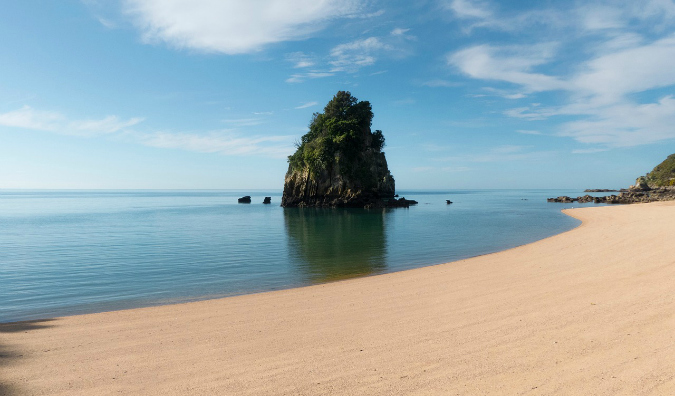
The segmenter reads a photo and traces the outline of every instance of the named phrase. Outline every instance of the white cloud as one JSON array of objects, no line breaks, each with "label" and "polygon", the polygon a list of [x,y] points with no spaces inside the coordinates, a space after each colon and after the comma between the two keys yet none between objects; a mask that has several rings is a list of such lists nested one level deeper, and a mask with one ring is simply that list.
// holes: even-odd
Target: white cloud
[{"label": "white cloud", "polygon": [[0,125],[19,128],[54,132],[65,135],[88,136],[93,136],[114,133],[142,122],[145,119],[136,117],[126,120],[121,120],[116,116],[108,116],[102,119],[86,120],[77,120],[69,121],[66,116],[60,113],[51,111],[38,111],[28,106],[24,106],[20,109],[0,114]]},{"label": "white cloud", "polygon": [[539,135],[543,134],[539,131],[535,130],[516,130],[517,133],[529,135]]},{"label": "white cloud", "polygon": [[308,102],[294,108],[297,109],[303,109],[311,107],[318,105],[318,102],[314,101],[310,101],[312,102]]},{"label": "white cloud", "polygon": [[259,155],[277,158],[284,158],[293,152],[292,136],[248,136],[244,137],[231,131],[217,131],[205,134],[160,132],[133,135],[133,139],[146,146],[170,149],[179,149],[196,152],[211,153],[217,153],[227,155]]},{"label": "white cloud", "polygon": [[331,72],[313,71],[308,72],[292,74],[289,78],[285,80],[288,83],[298,83],[303,82],[309,79],[313,79],[329,77],[336,74]]},{"label": "white cloud", "polygon": [[618,8],[603,5],[593,4],[587,4],[575,10],[575,13],[583,28],[589,30],[596,30],[617,29],[624,26],[625,22],[622,10]]},{"label": "white cloud", "polygon": [[[544,26],[549,29],[556,29],[569,28],[576,29],[576,33],[604,33],[611,34],[627,27],[634,21],[648,22],[653,29],[662,29],[670,23],[675,16],[675,3],[671,0],[645,0],[637,2],[630,0],[597,0],[593,2],[580,2],[575,6],[570,7],[568,3],[562,2],[553,3],[553,7],[528,10],[519,10],[515,12],[499,12],[498,2],[481,0],[439,0],[442,7],[458,19],[466,24],[465,32],[470,33],[473,29],[480,28],[509,32],[519,32],[531,30],[537,26]],[[542,33],[541,28],[535,31]]]},{"label": "white cloud", "polygon": [[675,99],[671,96],[661,98],[657,103],[640,104],[628,103],[614,105],[596,110],[592,118],[565,123],[560,136],[569,136],[582,143],[598,144],[610,147],[623,147],[654,143],[669,139],[675,139]]},{"label": "white cloud", "polygon": [[556,43],[543,43],[529,46],[509,46],[499,47],[487,45],[480,45],[467,48],[448,55],[447,60],[448,64],[456,67],[463,73],[473,78],[477,79],[503,81],[523,86],[529,92],[538,92],[551,90],[566,89],[566,83],[555,77],[531,71],[536,67],[544,64],[551,60],[555,52]]},{"label": "white cloud", "polygon": [[370,37],[365,39],[357,40],[347,43],[338,45],[331,50],[330,55],[332,59],[329,63],[332,67],[331,72],[341,71],[354,72],[363,67],[373,65],[376,61],[376,55],[379,51],[392,49],[391,45],[383,43],[378,37]]},{"label": "white cloud", "polygon": [[[169,132],[165,131],[149,132],[140,132],[129,128],[142,122],[143,118],[138,117],[122,120],[116,116],[108,116],[101,119],[75,120],[70,120],[63,114],[56,112],[35,110],[28,106],[24,106],[20,109],[0,114],[0,126],[43,131],[64,135],[93,138],[105,135],[131,143],[154,147],[176,149],[208,153],[219,153],[227,155],[258,155],[279,158],[284,158],[293,152],[293,136],[244,136],[235,129],[197,133]],[[235,128],[254,125],[258,125],[262,120],[255,118],[223,120]]]},{"label": "white cloud", "polygon": [[0,125],[12,127],[31,129],[49,131],[57,130],[65,118],[59,113],[55,112],[37,111],[28,106],[24,106],[20,109],[8,112],[0,115]]},{"label": "white cloud", "polygon": [[308,55],[302,52],[294,52],[286,55],[286,60],[294,64],[293,68],[305,68],[314,66],[317,63],[313,56]]},{"label": "white cloud", "polygon": [[125,121],[120,119],[116,116],[108,116],[100,120],[88,120],[74,121],[69,123],[66,130],[76,135],[107,134],[117,132],[137,124],[143,121],[143,118],[132,118]]},{"label": "white cloud", "polygon": [[267,0],[245,1],[197,0],[124,0],[124,11],[133,17],[136,24],[142,32],[144,40],[148,42],[165,42],[174,47],[229,54],[250,53],[261,49],[268,44],[292,40],[301,40],[324,28],[334,19],[356,16],[364,7],[359,0]]},{"label": "white cloud", "polygon": [[401,36],[408,32],[411,29],[395,28],[390,33],[391,35],[396,36]]},{"label": "white cloud", "polygon": [[497,7],[490,2],[479,0],[440,0],[442,8],[451,12],[453,16],[468,24],[464,30],[467,34],[476,28],[485,28],[509,32],[522,30],[530,27],[534,25],[542,25],[550,27],[557,27],[566,23],[566,18],[560,15],[560,10],[546,9],[539,9],[526,11],[520,10],[516,13],[512,14],[499,14]]},{"label": "white cloud", "polygon": [[227,124],[233,127],[247,127],[260,125],[266,122],[260,118],[238,118],[236,119],[223,119],[222,121]]},{"label": "white cloud", "polygon": [[[533,45],[476,45],[448,54],[447,63],[473,79],[513,84],[516,92],[493,88],[485,88],[505,98],[514,99],[541,92],[562,91],[562,103],[554,106],[527,106],[511,108],[503,112],[507,116],[533,121],[559,116],[565,116],[556,135],[570,137],[581,143],[597,145],[592,150],[641,145],[675,139],[675,101],[671,95],[675,82],[675,69],[672,65],[675,54],[675,35],[670,27],[675,16],[675,2],[668,0],[651,0],[639,3],[625,1],[602,1],[561,10],[561,16],[572,16],[563,34],[558,31],[559,43],[544,42]],[[499,15],[485,5],[480,9],[492,11],[474,14],[471,18],[480,19],[485,27],[494,20],[507,20],[510,16]],[[463,6],[465,18],[469,18],[470,5],[475,6],[479,3],[463,4],[467,1],[456,3]],[[570,56],[570,48],[578,50]],[[574,55],[586,58],[579,61]],[[546,30],[539,34],[546,38]]]},{"label": "white cloud", "polygon": [[493,14],[488,5],[482,2],[467,0],[453,0],[451,1],[446,1],[442,3],[446,9],[451,10],[458,18],[467,19],[486,19],[491,18]]},{"label": "white cloud", "polygon": [[595,102],[608,103],[620,101],[625,94],[640,92],[655,88],[675,85],[675,70],[672,66],[675,55],[675,35],[671,35],[652,43],[603,55],[589,61],[582,66],[582,71],[570,80],[571,88],[592,96]]}]

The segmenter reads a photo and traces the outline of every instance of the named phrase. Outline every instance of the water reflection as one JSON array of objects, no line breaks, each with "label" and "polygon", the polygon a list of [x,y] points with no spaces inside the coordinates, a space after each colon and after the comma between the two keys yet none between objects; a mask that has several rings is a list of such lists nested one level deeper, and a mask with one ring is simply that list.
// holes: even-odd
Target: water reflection
[{"label": "water reflection", "polygon": [[384,272],[386,268],[386,249],[385,222],[386,212],[382,210],[301,208],[285,208],[284,219],[289,242],[290,259],[306,277],[310,282],[323,282]]}]

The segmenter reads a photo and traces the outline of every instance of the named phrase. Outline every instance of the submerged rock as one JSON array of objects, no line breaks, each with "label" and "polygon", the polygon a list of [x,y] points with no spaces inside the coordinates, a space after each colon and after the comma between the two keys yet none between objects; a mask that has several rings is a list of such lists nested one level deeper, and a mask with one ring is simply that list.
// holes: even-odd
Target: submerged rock
[{"label": "submerged rock", "polygon": [[359,101],[348,92],[340,90],[326,106],[323,113],[315,113],[309,127],[309,132],[303,136],[297,145],[297,151],[289,157],[289,167],[285,177],[284,189],[281,206],[288,207],[320,206],[335,207],[397,207],[409,205],[411,201],[403,202],[395,199],[395,181],[388,168],[384,152],[384,137],[381,130],[371,131],[371,123],[373,116],[370,103],[366,101]]}]

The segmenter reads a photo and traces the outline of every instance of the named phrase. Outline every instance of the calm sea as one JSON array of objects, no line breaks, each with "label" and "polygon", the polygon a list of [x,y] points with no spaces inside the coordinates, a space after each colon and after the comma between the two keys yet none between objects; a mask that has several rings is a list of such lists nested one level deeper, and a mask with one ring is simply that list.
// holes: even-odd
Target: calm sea
[{"label": "calm sea", "polygon": [[[402,270],[451,261],[501,250],[537,240],[574,228],[579,222],[562,214],[560,210],[571,205],[547,203],[545,197],[564,195],[583,195],[580,191],[544,190],[486,190],[402,191],[401,196],[419,201],[419,205],[406,209],[373,210],[280,208],[281,191],[0,191],[0,322],[34,319],[205,299],[295,287],[347,278]],[[254,203],[238,205],[236,197],[251,194]],[[272,196],[272,205],[262,205],[264,196]],[[447,206],[445,199],[455,202]]]}]

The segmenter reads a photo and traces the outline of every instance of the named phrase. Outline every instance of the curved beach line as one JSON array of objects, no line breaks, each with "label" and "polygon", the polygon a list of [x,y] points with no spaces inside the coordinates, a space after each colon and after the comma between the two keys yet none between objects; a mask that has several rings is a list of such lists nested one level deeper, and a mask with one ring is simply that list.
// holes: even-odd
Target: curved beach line
[{"label": "curved beach line", "polygon": [[549,394],[610,395],[675,394],[675,247],[675,202],[575,209],[564,212],[583,221],[577,228],[539,241],[500,252],[440,265],[299,288],[181,304],[0,325],[0,394],[187,394],[288,395],[347,394]]}]

